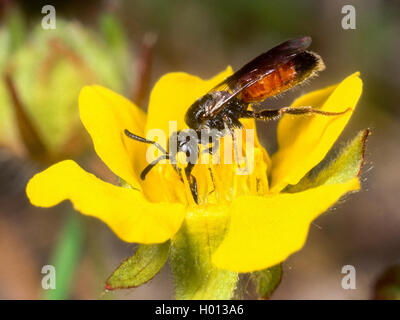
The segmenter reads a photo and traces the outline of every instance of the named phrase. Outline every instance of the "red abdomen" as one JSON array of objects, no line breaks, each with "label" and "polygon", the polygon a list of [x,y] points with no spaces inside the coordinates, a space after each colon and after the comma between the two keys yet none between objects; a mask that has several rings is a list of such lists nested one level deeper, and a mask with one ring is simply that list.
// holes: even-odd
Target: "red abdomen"
[{"label": "red abdomen", "polygon": [[250,103],[262,101],[268,97],[276,95],[288,89],[293,86],[296,82],[296,72],[294,64],[292,62],[288,62],[288,63],[281,66],[277,69],[249,87],[243,90],[241,94],[241,98],[243,102]]}]

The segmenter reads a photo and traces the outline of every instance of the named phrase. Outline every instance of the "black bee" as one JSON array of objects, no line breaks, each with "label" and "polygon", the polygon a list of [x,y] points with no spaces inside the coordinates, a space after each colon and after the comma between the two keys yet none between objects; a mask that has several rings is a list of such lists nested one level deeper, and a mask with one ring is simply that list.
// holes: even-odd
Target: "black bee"
[{"label": "black bee", "polygon": [[246,118],[251,118],[263,120],[271,120],[280,118],[284,113],[297,115],[304,114],[319,114],[327,116],[342,114],[348,110],[341,113],[326,112],[314,109],[308,106],[295,108],[287,107],[257,111],[249,110],[249,104],[259,103],[268,98],[283,92],[301,83],[315,75],[325,67],[319,55],[307,50],[311,43],[311,37],[303,37],[287,41],[258,56],[197,100],[189,108],[185,116],[185,121],[189,128],[174,133],[169,137],[168,152],[157,143],[138,136],[125,129],[125,133],[129,138],[146,143],[155,145],[163,154],[147,166],[141,173],[141,179],[145,179],[148,172],[161,160],[168,159],[180,175],[182,174],[177,166],[177,153],[182,152],[186,154],[188,161],[184,171],[189,183],[194,201],[198,204],[197,184],[196,179],[191,173],[199,155],[199,144],[206,145],[213,144],[207,151],[212,154],[219,148],[219,138],[232,133],[235,128],[244,128],[239,119]]}]

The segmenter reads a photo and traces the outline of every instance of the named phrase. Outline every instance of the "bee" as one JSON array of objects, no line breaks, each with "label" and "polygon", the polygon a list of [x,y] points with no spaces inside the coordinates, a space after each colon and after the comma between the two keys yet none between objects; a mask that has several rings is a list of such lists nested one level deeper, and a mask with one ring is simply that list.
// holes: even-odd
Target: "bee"
[{"label": "bee", "polygon": [[340,115],[348,111],[340,112],[327,112],[315,109],[309,106],[299,107],[284,107],[276,109],[267,109],[256,111],[248,108],[250,104],[258,104],[270,97],[275,96],[292,88],[315,76],[326,67],[318,54],[306,50],[311,44],[311,37],[306,36],[299,38],[288,40],[255,58],[194,102],[188,109],[185,116],[185,121],[189,129],[182,130],[175,132],[169,137],[168,146],[168,151],[156,142],[136,135],[126,129],[125,134],[130,138],[148,144],[152,144],[160,150],[163,154],[148,165],[141,173],[141,179],[144,180],[149,171],[160,161],[166,159],[170,161],[174,168],[182,178],[181,169],[176,165],[178,152],[183,152],[187,158],[187,165],[184,170],[194,201],[198,203],[197,183],[192,171],[199,155],[199,145],[208,145],[212,142],[212,147],[205,150],[211,154],[218,150],[220,137],[233,134],[234,129],[244,128],[239,119],[251,118],[265,121],[278,119],[284,114],[300,115],[309,114],[318,114],[326,116]]}]

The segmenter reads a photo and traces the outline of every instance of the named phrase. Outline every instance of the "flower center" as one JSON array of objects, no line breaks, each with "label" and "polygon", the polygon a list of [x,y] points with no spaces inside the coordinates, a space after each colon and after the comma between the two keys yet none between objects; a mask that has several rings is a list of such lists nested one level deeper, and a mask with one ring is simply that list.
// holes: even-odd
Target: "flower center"
[{"label": "flower center", "polygon": [[[233,155],[231,163],[218,154],[210,155],[208,153],[202,154],[202,158],[194,167],[191,173],[196,183],[196,189],[198,205],[221,204],[225,204],[242,195],[262,195],[268,193],[267,164],[263,156],[263,151],[259,147],[254,147],[250,150],[243,150],[243,154],[238,157]],[[196,205],[193,195],[193,179],[188,179],[184,173],[187,165],[183,161],[178,161],[178,166],[182,172],[181,177],[173,170],[171,165],[163,166],[162,175],[168,193],[173,194],[173,198],[190,205]]]}]

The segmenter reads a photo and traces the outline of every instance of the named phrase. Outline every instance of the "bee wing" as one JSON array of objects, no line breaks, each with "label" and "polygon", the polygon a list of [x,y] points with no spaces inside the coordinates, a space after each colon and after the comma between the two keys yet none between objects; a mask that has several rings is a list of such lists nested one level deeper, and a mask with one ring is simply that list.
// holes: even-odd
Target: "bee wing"
[{"label": "bee wing", "polygon": [[306,36],[304,37],[289,40],[273,48],[257,57],[245,65],[235,73],[209,91],[211,92],[220,91],[229,92],[229,95],[225,95],[206,111],[207,114],[211,116],[219,112],[226,103],[245,89],[249,87],[277,69],[281,65],[286,63],[298,54],[305,51],[310,45],[312,40],[311,37]]}]

